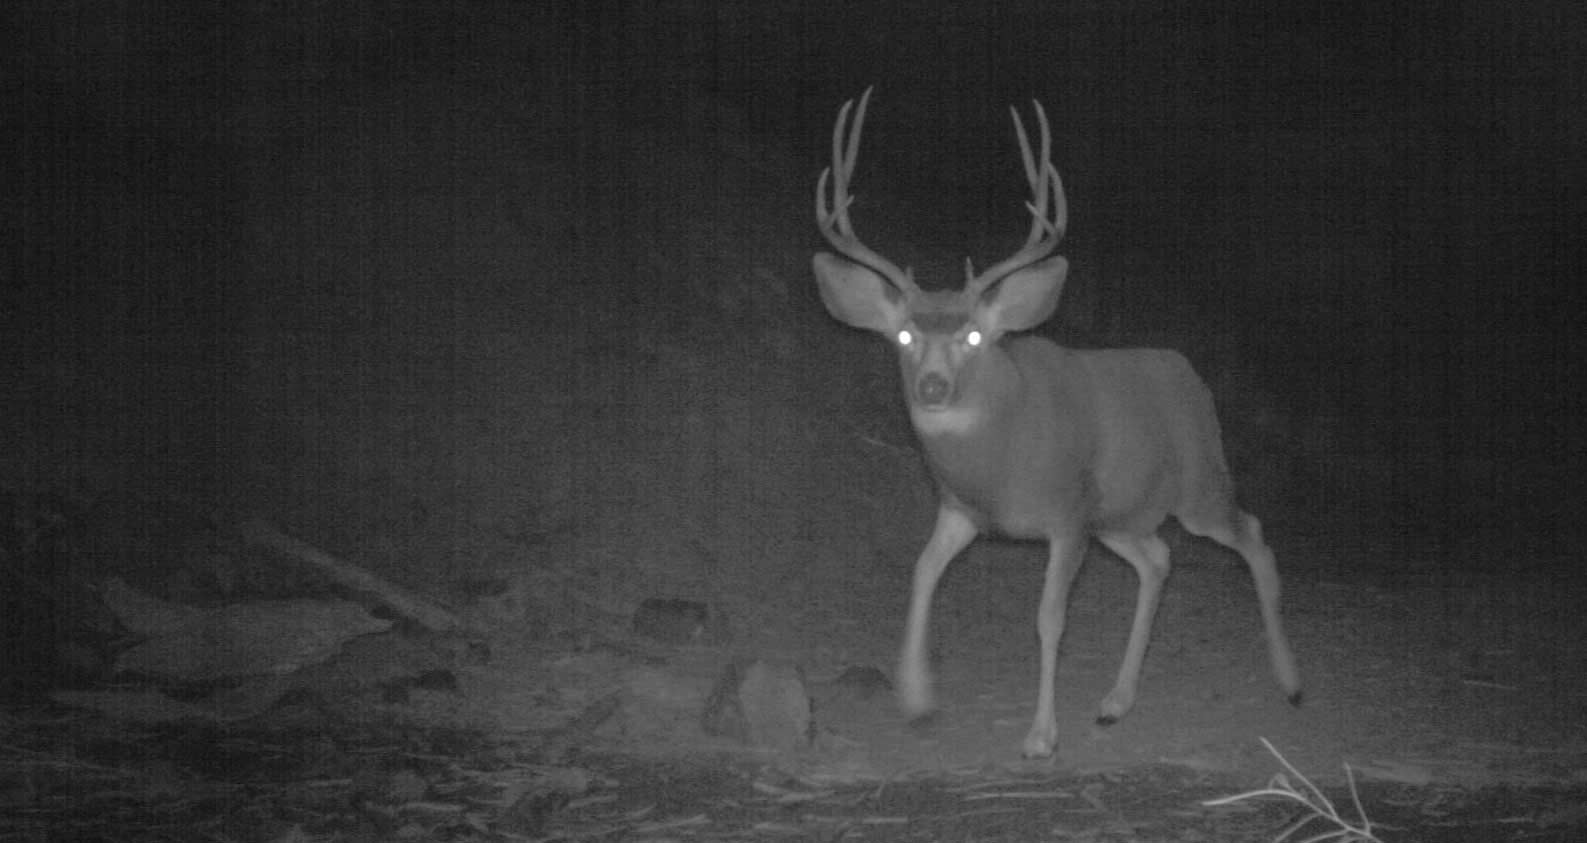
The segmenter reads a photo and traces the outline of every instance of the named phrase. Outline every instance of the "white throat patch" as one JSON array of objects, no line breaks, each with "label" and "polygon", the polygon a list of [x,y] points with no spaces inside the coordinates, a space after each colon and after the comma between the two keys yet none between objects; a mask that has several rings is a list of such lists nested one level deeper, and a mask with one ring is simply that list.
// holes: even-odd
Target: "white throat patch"
[{"label": "white throat patch", "polygon": [[954,407],[941,410],[925,410],[911,405],[910,410],[911,421],[920,435],[965,434],[977,427],[983,417],[980,409],[975,407]]}]

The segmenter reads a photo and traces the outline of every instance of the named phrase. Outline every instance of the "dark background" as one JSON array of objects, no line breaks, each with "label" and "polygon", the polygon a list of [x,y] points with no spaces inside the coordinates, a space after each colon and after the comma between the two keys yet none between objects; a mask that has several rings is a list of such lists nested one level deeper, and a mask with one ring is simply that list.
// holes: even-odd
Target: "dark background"
[{"label": "dark background", "polygon": [[[1246,467],[1303,453],[1311,464],[1270,480],[1304,513],[1370,502],[1381,527],[1431,551],[1473,528],[1567,555],[1582,500],[1581,365],[1584,28],[1575,3],[1052,3],[312,3],[187,4],[137,1],[21,4],[4,64],[8,102],[4,328],[20,485],[59,485],[65,463],[125,462],[108,486],[148,473],[207,494],[244,476],[230,438],[258,408],[236,385],[250,377],[247,337],[294,330],[392,337],[435,317],[457,332],[479,331],[475,310],[554,309],[562,336],[697,326],[705,354],[735,353],[730,334],[778,337],[777,366],[810,368],[780,399],[794,404],[839,376],[800,350],[831,335],[804,266],[820,243],[808,210],[838,104],[876,85],[856,185],[855,223],[868,243],[935,283],[957,284],[966,253],[983,265],[1011,249],[1025,230],[1021,180],[1006,106],[1040,98],[1055,121],[1055,159],[1069,194],[1074,278],[1051,334],[1077,344],[1169,344],[1187,352],[1220,393],[1232,439],[1250,417],[1275,418],[1276,437],[1241,449]],[[380,278],[397,242],[434,233],[410,208],[431,194],[478,199],[482,218],[510,218],[529,246],[494,256],[513,268],[489,283],[461,272],[396,293]],[[787,306],[723,305],[720,263],[727,252],[786,281]],[[293,211],[295,199],[344,192],[368,200],[329,229]],[[853,341],[875,372],[891,368],[879,346]],[[142,408],[148,425],[82,420]],[[517,161],[505,182],[491,159]],[[578,386],[600,375],[559,372]],[[379,220],[409,219],[394,235]]]}]

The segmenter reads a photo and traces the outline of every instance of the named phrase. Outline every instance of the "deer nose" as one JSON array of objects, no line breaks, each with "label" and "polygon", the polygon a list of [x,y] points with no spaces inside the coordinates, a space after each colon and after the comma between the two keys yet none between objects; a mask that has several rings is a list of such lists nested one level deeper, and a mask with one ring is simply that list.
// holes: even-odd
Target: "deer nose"
[{"label": "deer nose", "polygon": [[939,406],[946,402],[951,392],[951,382],[938,372],[930,372],[923,375],[918,381],[916,392],[919,403],[928,406]]}]

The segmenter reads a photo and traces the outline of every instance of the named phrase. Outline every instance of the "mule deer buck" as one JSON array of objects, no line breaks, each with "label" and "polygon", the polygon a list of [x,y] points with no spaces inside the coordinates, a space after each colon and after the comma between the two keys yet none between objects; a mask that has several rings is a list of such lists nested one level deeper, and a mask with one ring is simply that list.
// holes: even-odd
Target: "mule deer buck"
[{"label": "mule deer buck", "polygon": [[1066,229],[1067,202],[1051,156],[1050,126],[1039,102],[1040,156],[1034,156],[1018,111],[1011,109],[1031,196],[1032,225],[1023,248],[977,275],[967,258],[964,290],[923,292],[908,269],[901,269],[859,241],[849,219],[850,187],[869,98],[867,89],[846,131],[852,100],[840,109],[833,132],[833,163],[817,182],[816,219],[825,239],[844,257],[818,252],[812,264],[824,305],[842,323],[883,334],[897,345],[909,414],[940,494],[935,527],[915,566],[911,598],[896,679],[901,709],[913,719],[934,709],[926,637],[933,592],[947,564],[983,530],[1048,542],[1049,555],[1037,621],[1040,646],[1039,685],[1034,719],[1022,747],[1027,758],[1053,754],[1057,730],[1054,703],[1056,661],[1070,587],[1092,536],[1135,568],[1140,580],[1133,623],[1116,683],[1101,703],[1098,723],[1111,724],[1131,709],[1169,561],[1169,548],[1156,531],[1171,514],[1191,533],[1212,539],[1240,553],[1254,577],[1273,672],[1292,704],[1300,703],[1300,680],[1280,621],[1280,580],[1258,519],[1237,507],[1210,392],[1181,354],[1163,349],[1069,350],[1042,338],[1005,336],[1037,326],[1054,313],[1069,264],[1053,252]]}]

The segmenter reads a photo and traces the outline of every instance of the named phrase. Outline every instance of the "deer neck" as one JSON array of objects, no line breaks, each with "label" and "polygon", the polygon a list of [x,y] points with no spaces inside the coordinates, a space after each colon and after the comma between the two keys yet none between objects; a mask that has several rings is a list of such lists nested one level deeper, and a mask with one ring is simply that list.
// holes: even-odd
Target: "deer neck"
[{"label": "deer neck", "polygon": [[972,478],[982,474],[996,474],[1010,439],[1010,431],[1020,412],[1020,403],[1025,390],[1025,375],[1004,347],[994,346],[980,353],[957,373],[954,386],[954,400],[945,408],[927,409],[911,398],[909,406],[911,420],[938,481],[951,482],[954,477]]}]

